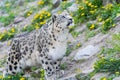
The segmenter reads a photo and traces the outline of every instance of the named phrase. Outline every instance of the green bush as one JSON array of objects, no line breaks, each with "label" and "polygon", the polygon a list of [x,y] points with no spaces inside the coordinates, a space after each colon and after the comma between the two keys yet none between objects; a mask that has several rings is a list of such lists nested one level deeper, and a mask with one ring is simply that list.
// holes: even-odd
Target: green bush
[{"label": "green bush", "polygon": [[91,30],[93,30],[97,28],[98,28],[98,24],[92,23],[87,23],[87,28]]},{"label": "green bush", "polygon": [[15,14],[13,13],[9,13],[8,16],[0,16],[0,22],[4,23],[4,26],[6,26],[10,24],[12,21],[13,23],[14,17],[15,19]]},{"label": "green bush", "polygon": [[7,31],[5,30],[4,32],[0,33],[0,41],[5,41],[10,39],[14,37],[17,32],[17,29],[13,27],[12,29],[11,27],[11,29]]},{"label": "green bush", "polygon": [[115,74],[119,73],[120,69],[120,62],[119,64],[120,60],[118,56],[120,51],[120,44],[119,46],[120,40],[120,34],[116,34],[114,35],[113,36],[111,41],[109,41],[112,46],[112,48],[103,48],[101,51],[100,55],[99,56],[98,55],[99,59],[94,65],[95,71],[98,72],[109,72],[113,74]]},{"label": "green bush", "polygon": [[[102,32],[104,32],[104,33],[113,27],[114,27],[116,26],[115,21],[116,20],[114,20],[118,13],[120,13],[120,9],[119,4],[108,4],[105,6],[102,5],[102,0],[88,0],[84,2],[80,4],[79,3],[79,7],[77,11],[73,13],[73,15],[76,25],[80,25],[78,24],[86,22],[90,20],[96,20],[97,18],[98,22],[102,22],[102,26],[101,24],[102,27],[100,27]],[[91,26],[87,25],[88,28],[91,28],[89,27]]]},{"label": "green bush", "polygon": [[42,11],[38,14],[35,15],[32,21],[32,24],[27,26],[25,26],[22,28],[22,32],[27,31],[29,32],[33,30],[38,29],[41,27],[42,27],[42,25],[46,24],[46,21],[51,17],[51,13],[48,11],[42,10],[44,11]]},{"label": "green bush", "polygon": [[[101,0],[87,0],[89,1],[85,1],[85,2],[80,4],[79,7],[79,8],[74,14],[75,23],[80,23],[85,22],[89,20],[95,20],[97,16],[99,13],[99,9],[97,9],[101,6],[101,2],[100,4]],[[96,2],[97,1],[99,2]]]}]

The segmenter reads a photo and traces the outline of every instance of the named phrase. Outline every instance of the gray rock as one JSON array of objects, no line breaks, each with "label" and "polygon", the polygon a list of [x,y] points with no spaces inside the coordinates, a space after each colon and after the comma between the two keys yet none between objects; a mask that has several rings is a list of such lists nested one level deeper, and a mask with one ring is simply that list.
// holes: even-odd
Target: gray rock
[{"label": "gray rock", "polygon": [[14,21],[14,24],[16,24],[24,20],[26,18],[22,17],[16,17]]},{"label": "gray rock", "polygon": [[72,74],[74,75],[69,75],[68,77],[57,79],[60,80],[78,80],[76,78],[76,74]]},{"label": "gray rock", "polygon": [[112,80],[120,80],[120,77],[117,77]]},{"label": "gray rock", "polygon": [[120,20],[120,13],[114,20],[117,22],[119,22]]},{"label": "gray rock", "polygon": [[102,77],[108,77],[109,73],[98,73],[94,75],[91,79],[92,80],[101,80]]},{"label": "gray rock", "polygon": [[75,4],[73,4],[69,7],[67,9],[72,12],[77,11],[78,7],[78,5],[74,3]]},{"label": "gray rock", "polygon": [[87,59],[91,57],[93,55],[97,53],[100,49],[99,47],[96,47],[92,45],[89,45],[84,48],[79,50],[78,51],[75,56],[74,59],[74,60],[78,60]]},{"label": "gray rock", "polygon": [[54,5],[57,1],[58,0],[52,0],[52,2]]}]

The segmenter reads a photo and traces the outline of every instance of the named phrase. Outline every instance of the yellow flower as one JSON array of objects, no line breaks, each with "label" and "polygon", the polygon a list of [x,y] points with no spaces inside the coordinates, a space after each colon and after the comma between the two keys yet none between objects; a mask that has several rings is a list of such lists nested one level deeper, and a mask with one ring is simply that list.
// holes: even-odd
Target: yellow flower
[{"label": "yellow flower", "polygon": [[10,39],[7,43],[7,44],[9,47],[11,43]]},{"label": "yellow flower", "polygon": [[25,78],[23,77],[21,78],[19,79],[21,80],[25,80]]},{"label": "yellow flower", "polygon": [[74,26],[70,26],[67,28],[72,29],[74,28]]},{"label": "yellow flower", "polygon": [[11,78],[11,76],[8,76],[8,78]]},{"label": "yellow flower", "polygon": [[77,47],[80,47],[82,45],[79,43],[78,42]]},{"label": "yellow flower", "polygon": [[40,12],[42,13],[40,14],[43,14],[47,11],[44,10]]},{"label": "yellow flower", "polygon": [[93,3],[89,3],[88,6],[91,6],[92,4]]},{"label": "yellow flower", "polygon": [[34,23],[36,24],[37,27],[38,25],[38,23]]},{"label": "yellow flower", "polygon": [[0,36],[0,41],[2,38],[2,36]]},{"label": "yellow flower", "polygon": [[117,13],[117,17],[120,16],[120,13]]},{"label": "yellow flower", "polygon": [[30,10],[29,13],[32,13],[32,10]]},{"label": "yellow flower", "polygon": [[44,24],[47,22],[44,20],[43,23]]},{"label": "yellow flower", "polygon": [[51,14],[49,13],[47,14],[48,18]]},{"label": "yellow flower", "polygon": [[78,2],[80,1],[76,0],[76,4],[80,3]]},{"label": "yellow flower", "polygon": [[41,26],[43,23],[44,22],[40,22]]},{"label": "yellow flower", "polygon": [[114,27],[117,25],[115,24],[111,25]]},{"label": "yellow flower", "polygon": [[85,14],[86,13],[82,13],[81,16],[84,16]]},{"label": "yellow flower", "polygon": [[80,73],[81,71],[82,70],[78,68],[74,71],[77,73]]},{"label": "yellow flower", "polygon": [[106,58],[104,57],[100,57],[104,60]]},{"label": "yellow flower", "polygon": [[27,16],[30,16],[32,14],[28,13]]},{"label": "yellow flower", "polygon": [[120,72],[116,71],[118,72],[115,72],[116,75],[119,75]]},{"label": "yellow flower", "polygon": [[42,25],[46,23],[46,21],[45,21],[39,23]]},{"label": "yellow flower", "polygon": [[105,21],[103,21],[102,23],[104,26],[105,22]]},{"label": "yellow flower", "polygon": [[102,18],[99,18],[98,21],[101,22],[102,20]]},{"label": "yellow flower", "polygon": [[89,6],[93,8],[95,6],[93,5]]},{"label": "yellow flower", "polygon": [[93,6],[96,8],[97,8],[97,6]]},{"label": "yellow flower", "polygon": [[9,7],[11,5],[8,3],[4,6]]},{"label": "yellow flower", "polygon": [[84,10],[84,7],[82,7],[81,10]]},{"label": "yellow flower", "polygon": [[11,36],[13,34],[9,32],[8,31],[8,35]]},{"label": "yellow flower", "polygon": [[1,34],[0,39],[1,40],[4,36],[4,34]]},{"label": "yellow flower", "polygon": [[42,16],[40,16],[40,19],[42,19]]},{"label": "yellow flower", "polygon": [[72,12],[71,14],[70,12],[70,16],[73,16]]},{"label": "yellow flower", "polygon": [[34,17],[34,19],[38,18],[39,16],[39,14],[36,14]]},{"label": "yellow flower", "polygon": [[92,31],[95,27],[95,25],[93,23],[90,28]]},{"label": "yellow flower", "polygon": [[111,19],[109,18],[107,19],[105,20],[108,21]]},{"label": "yellow flower", "polygon": [[110,62],[114,61],[114,59],[110,59]]},{"label": "yellow flower", "polygon": [[94,11],[90,11],[91,14],[94,14],[96,12]]},{"label": "yellow flower", "polygon": [[88,4],[90,2],[86,1],[85,0],[85,4]]},{"label": "yellow flower", "polygon": [[83,6],[79,6],[80,11],[81,10],[84,10],[84,7]]},{"label": "yellow flower", "polygon": [[95,65],[92,65],[92,68],[95,68]]},{"label": "yellow flower", "polygon": [[4,30],[3,33],[6,33],[7,31],[8,30]]},{"label": "yellow flower", "polygon": [[40,5],[44,4],[44,1],[40,1],[39,0],[38,5]]},{"label": "yellow flower", "polygon": [[13,27],[11,30],[14,34],[15,30]]},{"label": "yellow flower", "polygon": [[39,29],[39,26],[34,27],[37,29],[35,30]]},{"label": "yellow flower", "polygon": [[26,29],[27,27],[27,25],[26,25],[22,28]]},{"label": "yellow flower", "polygon": [[107,78],[105,77],[101,80],[107,80]]},{"label": "yellow flower", "polygon": [[63,12],[59,11],[56,13],[60,14]]},{"label": "yellow flower", "polygon": [[4,76],[0,75],[0,79],[4,78],[2,77]]},{"label": "yellow flower", "polygon": [[110,3],[106,5],[105,8],[107,9],[111,9],[113,5],[113,4]]}]

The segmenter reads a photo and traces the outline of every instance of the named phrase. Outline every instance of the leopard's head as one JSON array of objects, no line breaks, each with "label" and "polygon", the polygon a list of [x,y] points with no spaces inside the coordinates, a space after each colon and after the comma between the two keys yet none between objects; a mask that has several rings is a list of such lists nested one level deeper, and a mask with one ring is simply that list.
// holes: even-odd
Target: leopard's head
[{"label": "leopard's head", "polygon": [[53,27],[55,31],[60,32],[67,30],[70,30],[68,29],[69,27],[69,26],[73,25],[73,20],[69,13],[66,11],[65,11],[60,14],[54,14],[52,17]]}]

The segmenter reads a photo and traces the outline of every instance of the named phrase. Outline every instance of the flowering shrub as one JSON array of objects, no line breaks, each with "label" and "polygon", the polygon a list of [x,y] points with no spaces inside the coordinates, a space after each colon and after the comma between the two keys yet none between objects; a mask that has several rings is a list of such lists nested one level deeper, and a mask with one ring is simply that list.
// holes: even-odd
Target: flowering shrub
[{"label": "flowering shrub", "polygon": [[98,24],[91,23],[87,23],[87,28],[91,30],[93,30],[97,28],[98,26]]},{"label": "flowering shrub", "polygon": [[47,5],[51,5],[51,1],[53,0],[39,0],[38,2],[38,6],[41,8]]},{"label": "flowering shrub", "polygon": [[8,31],[6,30],[2,33],[0,33],[0,41],[3,41],[13,38],[16,33],[17,33],[17,29],[13,27],[14,28],[12,28],[9,30]]},{"label": "flowering shrub", "polygon": [[45,24],[47,19],[50,18],[51,14],[50,12],[44,10],[42,11],[38,14],[35,15],[32,21],[32,24],[27,26],[23,26],[25,27],[21,30],[24,31],[31,31],[37,29],[38,29],[43,25]]},{"label": "flowering shrub", "polygon": [[103,21],[101,29],[103,33],[104,32],[107,31],[111,28],[115,26],[114,20],[110,18],[106,19],[105,21]]},{"label": "flowering shrub", "polygon": [[32,24],[36,26],[36,28],[38,28],[42,26],[42,25],[46,23],[46,19],[48,19],[51,15],[51,13],[47,11],[44,10],[39,13],[41,14],[36,14],[34,17],[33,22],[32,20]]},{"label": "flowering shrub", "polygon": [[110,43],[112,46],[112,48],[104,48],[101,50],[101,54],[99,55],[98,56],[99,60],[94,64],[94,68],[96,72],[109,72],[116,75],[120,75],[119,72],[120,74],[119,70],[120,72],[120,62],[119,64],[120,60],[118,57],[120,49],[120,45],[118,45],[120,42],[120,34],[115,34],[114,36],[113,34],[112,41],[111,39]]},{"label": "flowering shrub", "polygon": [[[81,4],[79,5],[79,9],[75,12],[73,16],[76,24],[88,21],[89,20],[93,20],[97,19],[98,22],[102,22],[101,28],[102,32],[106,32],[107,31],[111,28],[115,26],[115,22],[114,18],[116,17],[119,12],[120,14],[120,9],[119,4],[107,4],[106,6],[102,6],[102,1],[100,0],[89,0],[85,1]],[[87,25],[88,28],[91,29],[89,28],[93,29],[94,26],[95,25],[92,25],[93,27],[90,27],[90,25]]]},{"label": "flowering shrub", "polygon": [[102,8],[104,10],[102,11],[101,9],[101,15],[99,16],[100,18],[98,19],[101,19],[102,23],[102,27],[101,28],[102,32],[108,31],[109,29],[116,26],[114,18],[117,16],[117,13],[120,13],[120,7],[117,7],[120,5],[107,4],[106,6]]},{"label": "flowering shrub", "polygon": [[[87,0],[89,1],[85,1],[82,5],[80,5],[78,10],[77,11],[76,13],[75,11],[75,18],[74,18],[76,23],[84,22],[90,19],[94,20],[95,19],[96,19],[97,14],[98,16],[99,10],[98,9],[101,5],[101,1],[99,0],[91,0],[93,1]],[[100,1],[98,3],[95,1]],[[77,12],[78,15],[76,15]]]},{"label": "flowering shrub", "polygon": [[3,76],[0,76],[0,80],[28,80],[28,79],[21,76],[21,75],[18,74],[13,76],[8,76],[4,78]]},{"label": "flowering shrub", "polygon": [[120,59],[112,59],[114,58],[108,59],[103,57],[95,63],[94,68],[96,72],[109,72],[114,73],[118,71],[120,71],[119,66],[120,68],[120,62],[119,64],[120,60]]},{"label": "flowering shrub", "polygon": [[72,2],[65,1],[61,3],[60,6],[62,11],[66,9],[73,4],[72,3]]},{"label": "flowering shrub", "polygon": [[24,15],[24,17],[28,17],[34,12],[31,10],[29,11],[27,11]]}]

